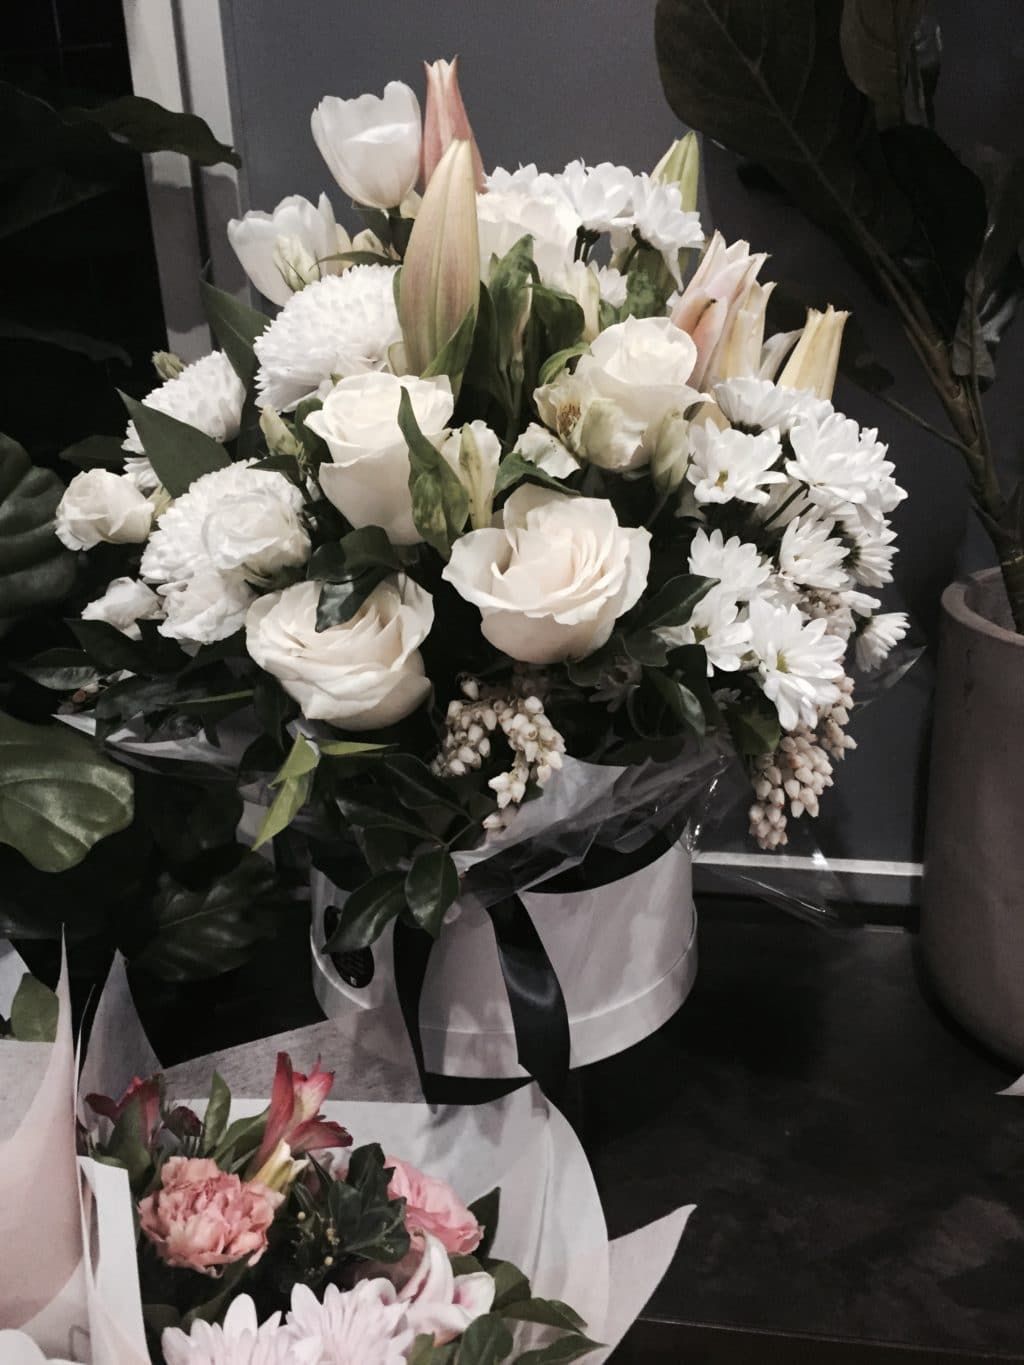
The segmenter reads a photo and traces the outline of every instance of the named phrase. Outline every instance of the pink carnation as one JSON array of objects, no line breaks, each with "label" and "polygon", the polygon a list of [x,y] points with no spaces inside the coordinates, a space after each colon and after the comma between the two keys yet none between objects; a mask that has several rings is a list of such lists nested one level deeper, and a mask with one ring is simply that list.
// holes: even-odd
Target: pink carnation
[{"label": "pink carnation", "polygon": [[267,1231],[284,1196],[257,1182],[243,1183],[237,1175],[225,1173],[210,1159],[171,1157],[161,1169],[162,1188],[139,1203],[141,1229],[169,1265],[215,1276],[221,1267],[248,1257],[248,1265],[254,1265],[267,1249]]},{"label": "pink carnation", "polygon": [[405,1220],[408,1231],[420,1230],[436,1238],[450,1255],[467,1255],[478,1247],[484,1232],[472,1213],[445,1182],[425,1174],[413,1166],[394,1157],[388,1157],[385,1164],[392,1172],[388,1193],[392,1199],[403,1197],[406,1201]]}]

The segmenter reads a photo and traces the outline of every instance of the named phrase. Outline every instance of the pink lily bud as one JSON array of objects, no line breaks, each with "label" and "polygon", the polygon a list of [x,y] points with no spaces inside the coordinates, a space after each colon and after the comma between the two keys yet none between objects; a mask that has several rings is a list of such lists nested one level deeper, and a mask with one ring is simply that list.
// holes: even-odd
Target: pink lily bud
[{"label": "pink lily bud", "polygon": [[695,387],[705,386],[716,349],[767,258],[765,253],[750,254],[748,242],[740,241],[726,247],[724,239],[716,230],[697,269],[680,296],[672,313],[672,321],[691,336],[697,347],[698,359],[690,380]]},{"label": "pink lily bud", "polygon": [[463,140],[470,143],[475,187],[478,192],[484,189],[485,177],[482,159],[471,128],[459,88],[457,69],[458,57],[449,61],[443,59],[424,64],[427,78],[427,90],[423,137],[421,148],[421,183],[425,189],[443,155],[454,140]]},{"label": "pink lily bud", "polygon": [[[399,316],[405,349],[405,363],[409,374],[425,375],[469,314],[475,317],[479,299],[480,273],[477,212],[471,143],[458,139],[450,144],[436,167],[425,192],[409,240],[400,279]],[[462,377],[452,374],[453,386]]]},{"label": "pink lily bud", "polygon": [[287,1146],[289,1158],[325,1148],[351,1145],[352,1138],[340,1124],[320,1118],[319,1111],[333,1084],[334,1073],[320,1070],[319,1058],[309,1076],[294,1071],[288,1054],[279,1053],[266,1125],[260,1146],[250,1164],[250,1172],[259,1171],[283,1143]]}]

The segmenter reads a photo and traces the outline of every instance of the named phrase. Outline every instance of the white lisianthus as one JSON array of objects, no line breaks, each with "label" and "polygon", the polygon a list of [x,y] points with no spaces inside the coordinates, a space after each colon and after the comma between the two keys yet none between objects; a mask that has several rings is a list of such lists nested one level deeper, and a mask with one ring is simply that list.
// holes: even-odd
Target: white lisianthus
[{"label": "white lisianthus", "polygon": [[818,724],[820,708],[836,704],[841,696],[835,681],[843,676],[842,660],[845,649],[844,638],[827,634],[827,623],[823,618],[807,621],[796,606],[776,607],[761,599],[754,599],[749,608],[751,645],[763,691],[776,707],[782,728],[790,732],[801,723],[813,728]]},{"label": "white lisianthus", "polygon": [[547,193],[527,192],[516,187],[504,191],[492,190],[477,197],[478,236],[481,265],[481,278],[486,281],[489,276],[492,257],[502,258],[525,234],[533,238],[533,258],[543,283],[559,287],[557,283],[573,260],[579,221],[567,199],[553,188]]},{"label": "white lisianthus", "polygon": [[843,541],[832,535],[836,525],[830,520],[821,520],[805,515],[793,519],[786,526],[778,552],[778,561],[781,572],[794,582],[805,587],[834,591],[846,586],[850,579],[843,565],[848,552]]},{"label": "white lisianthus", "polygon": [[309,555],[309,540],[299,516],[304,503],[301,493],[282,473],[252,468],[252,461],[235,463],[200,477],[162,514],[142,556],[141,575],[150,584],[182,584],[204,570],[265,579],[284,567],[302,564]]},{"label": "white lisianthus", "polygon": [[[667,268],[678,286],[682,283],[679,262],[680,250],[703,246],[704,238],[698,213],[684,209],[678,184],[660,182],[646,173],[635,176],[632,191],[632,228],[644,241],[660,252]],[[612,237],[615,248],[628,247],[631,236],[621,227]]]},{"label": "white lisianthus", "polygon": [[464,599],[480,607],[484,638],[516,660],[540,664],[587,656],[608,641],[617,619],[637,602],[646,584],[650,558],[650,532],[620,526],[610,501],[576,497],[523,485],[503,505],[503,528],[473,531],[457,540],[443,575]]},{"label": "white lisianthus", "polygon": [[462,483],[469,497],[471,526],[475,529],[490,525],[494,487],[501,455],[501,441],[486,423],[478,419],[449,434],[441,444],[440,452]]},{"label": "white lisianthus", "polygon": [[163,618],[164,606],[157,594],[148,586],[140,581],[125,576],[110,582],[101,597],[93,600],[81,610],[82,619],[104,621],[135,640],[142,637],[137,621]]},{"label": "white lisianthus", "polygon": [[566,478],[580,469],[579,462],[563,443],[544,427],[537,423],[530,423],[515,443],[515,451],[543,471],[557,478]]},{"label": "white lisianthus", "polygon": [[649,462],[662,420],[671,409],[684,410],[703,397],[687,383],[696,359],[696,349],[690,337],[665,318],[630,318],[603,331],[580,358],[572,376],[566,372],[533,394],[542,419],[584,458],[603,467],[617,470],[634,469]]},{"label": "white lisianthus", "polygon": [[390,347],[402,339],[394,295],[394,268],[380,265],[354,266],[339,276],[328,276],[312,283],[291,298],[253,345],[260,366],[256,382],[261,405],[267,404],[282,412],[291,412],[306,397],[327,395],[336,378],[380,370],[388,365]]},{"label": "white lisianthus", "polygon": [[357,203],[385,210],[398,208],[414,188],[420,172],[422,126],[419,102],[411,87],[393,80],[386,85],[382,98],[369,93],[348,100],[330,96],[321,100],[311,116],[312,135],[338,185]]},{"label": "white lisianthus", "polygon": [[261,294],[277,305],[286,304],[296,290],[324,275],[341,274],[346,262],[327,259],[352,248],[348,234],[336,224],[332,206],[326,194],[321,194],[316,206],[302,196],[294,195],[283,199],[272,212],[250,211],[241,219],[231,219],[227,228],[228,240],[247,275]]},{"label": "white lisianthus", "polygon": [[81,472],[71,480],[57,508],[55,530],[58,539],[70,550],[88,550],[100,543],[140,543],[146,540],[152,522],[153,506],[129,476],[98,468]]},{"label": "white lisianthus", "polygon": [[874,671],[881,665],[894,647],[904,639],[909,629],[909,621],[905,612],[879,614],[868,620],[855,638],[855,651],[857,666],[865,672]]},{"label": "white lisianthus", "polygon": [[390,726],[414,711],[427,697],[431,688],[418,647],[432,628],[434,614],[431,596],[410,579],[400,574],[379,584],[350,620],[317,632],[316,613],[322,584],[310,580],[260,598],[250,607],[246,620],[247,651],[259,666],[277,678],[308,719],[323,720],[348,730],[367,730]]},{"label": "white lisianthus", "polygon": [[777,431],[772,429],[753,436],[731,428],[722,430],[711,422],[690,427],[691,459],[686,475],[694,487],[694,496],[700,504],[727,503],[735,500],[756,504],[768,503],[770,485],[786,483],[786,475],[774,467],[782,453]]},{"label": "white lisianthus", "polygon": [[[244,387],[224,352],[215,351],[184,367],[178,374],[153,390],[142,400],[143,404],[197,429],[219,442],[233,440],[238,434],[245,397]],[[125,461],[125,470],[144,492],[153,492],[160,482],[144,452],[133,422],[129,422],[122,446],[129,453]]]},{"label": "white lisianthus", "polygon": [[381,525],[394,544],[413,544],[423,539],[413,521],[409,479],[408,448],[397,421],[402,390],[407,392],[422,435],[439,447],[455,404],[448,376],[426,379],[409,376],[399,378],[390,374],[354,375],[339,382],[327,397],[322,409],[306,418],[307,425],[326,442],[333,462],[322,464],[317,477],[324,494],[354,526]]},{"label": "white lisianthus", "polygon": [[243,627],[247,610],[256,596],[241,574],[223,574],[205,564],[186,580],[162,585],[158,590],[167,616],[159,628],[161,634],[187,644],[208,644],[230,637]]}]

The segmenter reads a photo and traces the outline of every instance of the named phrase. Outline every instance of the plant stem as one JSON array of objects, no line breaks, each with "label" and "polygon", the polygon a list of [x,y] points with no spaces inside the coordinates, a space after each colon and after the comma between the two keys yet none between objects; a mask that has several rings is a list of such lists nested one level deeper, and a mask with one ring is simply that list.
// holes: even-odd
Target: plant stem
[{"label": "plant stem", "polygon": [[941,430],[904,404],[882,392],[875,392],[874,397],[899,414],[936,438],[965,455],[970,453],[968,448],[961,441]]}]

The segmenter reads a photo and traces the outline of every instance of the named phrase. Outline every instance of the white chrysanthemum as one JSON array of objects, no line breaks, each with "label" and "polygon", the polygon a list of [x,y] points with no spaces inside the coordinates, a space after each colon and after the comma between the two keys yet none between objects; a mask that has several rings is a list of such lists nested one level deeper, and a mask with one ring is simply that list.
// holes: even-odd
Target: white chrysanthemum
[{"label": "white chrysanthemum", "polygon": [[876,615],[868,621],[856,637],[855,648],[857,666],[863,671],[869,672],[878,668],[897,644],[905,638],[909,628],[909,622],[906,614],[901,612]]},{"label": "white chrysanthemum", "polygon": [[261,402],[281,411],[292,411],[305,397],[326,395],[337,378],[384,369],[388,363],[388,349],[402,338],[394,296],[394,268],[381,265],[354,266],[343,274],[315,281],[293,296],[253,345],[260,365],[256,380]]},{"label": "white chrysanthemum", "polygon": [[168,1328],[163,1333],[161,1345],[166,1365],[295,1365],[298,1360],[293,1335],[280,1325],[280,1314],[276,1313],[263,1324],[258,1324],[254,1303],[248,1295],[241,1295],[231,1303],[221,1325],[196,1321],[188,1334],[177,1328]]},{"label": "white chrysanthemum", "polygon": [[816,398],[812,393],[780,387],[769,380],[750,376],[741,376],[722,381],[714,387],[713,393],[719,408],[732,423],[755,429],[777,428],[784,435],[802,416],[811,415],[824,420],[833,410],[831,404],[826,400]]},{"label": "white chrysanthemum", "polygon": [[[679,251],[702,246],[704,241],[699,214],[683,208],[681,194],[678,185],[655,180],[645,172],[633,178],[631,227],[651,246],[660,252],[667,268],[678,286],[682,285],[679,263]],[[617,250],[628,245],[630,234],[625,228],[618,228],[611,236]]]},{"label": "white chrysanthemum", "polygon": [[572,206],[585,230],[599,233],[608,231],[629,217],[632,200],[634,176],[632,170],[606,162],[593,167],[587,167],[581,159],[566,164],[564,171],[552,177]]},{"label": "white chrysanthemum", "polygon": [[691,573],[720,580],[719,590],[737,601],[748,601],[771,575],[771,564],[762,557],[756,545],[741,541],[737,535],[726,541],[721,530],[715,529],[710,534],[701,527],[695,534],[690,547],[688,567]]},{"label": "white chrysanthemum", "polygon": [[[154,389],[142,400],[145,405],[194,427],[220,442],[234,439],[238,433],[245,396],[244,387],[224,353],[216,351],[184,367],[178,375]],[[160,482],[144,452],[133,422],[129,422],[122,446],[129,454],[125,461],[125,471],[141,490],[148,493],[157,488]]]},{"label": "white chrysanthemum", "polygon": [[879,528],[860,529],[851,536],[850,569],[855,580],[866,587],[878,588],[893,580],[892,564],[897,551],[894,544],[896,536],[887,523],[883,523]]},{"label": "white chrysanthemum", "polygon": [[316,1365],[405,1365],[406,1353],[415,1338],[412,1329],[406,1325],[406,1305],[397,1301],[394,1286],[384,1278],[360,1281],[353,1289],[343,1292],[335,1285],[328,1285],[321,1303],[305,1285],[293,1286],[288,1325],[295,1343],[295,1361],[311,1361]]},{"label": "white chrysanthemum", "polygon": [[786,463],[787,474],[806,485],[809,498],[838,517],[852,533],[860,529],[876,531],[881,527],[885,514],[895,508],[907,494],[893,480],[894,465],[886,459],[887,447],[879,441],[875,430],[861,430],[855,422],[839,413],[834,413],[823,420],[805,414],[793,427],[789,434],[794,457]]},{"label": "white chrysanthemum", "polygon": [[843,676],[842,657],[846,646],[843,638],[827,634],[827,623],[823,618],[807,621],[797,607],[774,607],[762,599],[750,604],[751,648],[757,660],[757,669],[765,695],[775,704],[783,730],[791,731],[800,723],[813,727],[817,724],[819,708],[837,702],[840,694],[834,680]]},{"label": "white chrysanthemum", "polygon": [[787,524],[778,552],[778,560],[781,572],[796,583],[807,587],[829,590],[837,590],[845,586],[850,579],[843,565],[848,552],[843,541],[833,536],[834,524],[831,520],[820,520],[807,516],[795,518]]},{"label": "white chrysanthemum", "polygon": [[694,495],[698,503],[725,503],[735,500],[764,505],[769,499],[768,487],[786,482],[786,475],[773,468],[782,453],[777,433],[774,429],[753,436],[733,429],[721,430],[712,423],[690,427],[690,461],[686,476],[694,486]]}]

